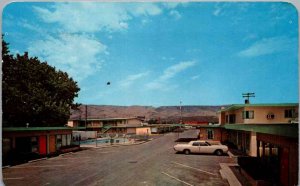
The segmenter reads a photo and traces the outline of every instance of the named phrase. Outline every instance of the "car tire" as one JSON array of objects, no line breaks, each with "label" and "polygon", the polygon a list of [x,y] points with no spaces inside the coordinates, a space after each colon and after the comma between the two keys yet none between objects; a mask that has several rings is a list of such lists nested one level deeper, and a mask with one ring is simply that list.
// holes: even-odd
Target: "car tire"
[{"label": "car tire", "polygon": [[190,154],[190,150],[187,150],[187,149],[183,151],[185,155],[189,155]]},{"label": "car tire", "polygon": [[223,151],[219,149],[220,150],[216,150],[215,153],[215,154],[219,156],[223,155]]}]

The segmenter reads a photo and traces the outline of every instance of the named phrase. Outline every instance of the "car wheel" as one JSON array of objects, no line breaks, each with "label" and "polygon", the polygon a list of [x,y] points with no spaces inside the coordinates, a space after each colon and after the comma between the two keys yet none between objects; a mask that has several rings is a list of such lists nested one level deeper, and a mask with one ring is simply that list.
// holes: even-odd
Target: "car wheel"
[{"label": "car wheel", "polygon": [[189,153],[190,155],[190,150],[186,150],[188,149],[184,150],[184,154],[188,155]]},{"label": "car wheel", "polygon": [[219,156],[223,155],[223,151],[221,150],[217,150],[216,149],[215,154]]}]

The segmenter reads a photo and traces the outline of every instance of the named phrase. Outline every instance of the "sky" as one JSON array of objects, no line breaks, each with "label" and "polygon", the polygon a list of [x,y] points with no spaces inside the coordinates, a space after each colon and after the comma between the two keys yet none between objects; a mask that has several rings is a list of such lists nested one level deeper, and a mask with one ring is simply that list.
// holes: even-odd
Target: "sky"
[{"label": "sky", "polygon": [[81,90],[75,102],[84,104],[107,105],[138,105],[157,106],[186,105],[220,105],[245,103],[241,93],[254,92],[256,97],[250,99],[250,103],[283,103],[298,102],[298,16],[296,8],[291,4],[270,2],[266,3],[258,2],[239,3],[235,2],[189,2],[131,3],[76,2],[67,3],[59,2],[55,3],[37,2],[33,3],[25,2],[9,3],[4,9],[2,17],[2,30],[9,45],[12,54],[23,53],[28,50],[30,56],[35,56],[60,70],[67,72],[78,84]]}]

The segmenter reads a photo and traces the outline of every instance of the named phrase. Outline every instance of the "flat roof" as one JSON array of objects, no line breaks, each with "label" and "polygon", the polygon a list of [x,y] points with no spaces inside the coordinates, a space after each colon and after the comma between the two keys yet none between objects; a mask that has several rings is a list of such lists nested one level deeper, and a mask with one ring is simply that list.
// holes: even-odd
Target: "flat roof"
[{"label": "flat roof", "polygon": [[27,127],[29,128],[25,127],[5,127],[1,129],[3,130],[1,131],[37,131],[54,130],[70,130],[85,129],[85,127]]},{"label": "flat roof", "polygon": [[170,127],[184,127],[186,125],[184,124],[170,124]]},{"label": "flat roof", "polygon": [[298,124],[226,124],[224,125],[225,129],[233,130],[248,131],[250,131],[260,133],[277,135],[282,136],[294,138],[297,138],[298,136],[298,132],[299,128]]},{"label": "flat roof", "polygon": [[106,129],[105,128],[107,129],[114,128],[148,128],[152,126],[129,126],[123,125],[125,126],[88,126],[87,129],[97,128],[101,129],[102,128]]},{"label": "flat roof", "polygon": [[235,110],[246,107],[295,107],[297,106],[298,108],[299,104],[297,103],[265,103],[267,104],[261,103],[263,104],[233,104],[230,106],[224,109],[222,109],[219,111],[218,112],[226,111]]},{"label": "flat roof", "polygon": [[224,125],[198,125],[197,128],[224,128]]},{"label": "flat roof", "polygon": [[107,127],[112,128],[139,128],[152,127],[156,127],[160,128],[165,127],[171,127],[186,126],[183,124],[150,124],[146,125],[142,125],[144,126],[137,125],[135,126],[131,125],[115,126],[87,126],[87,128],[103,128]]},{"label": "flat roof", "polygon": [[84,120],[91,121],[102,121],[117,120],[124,120],[133,119],[142,120],[140,119],[135,117],[131,117],[129,118],[90,118],[84,119],[86,118],[74,119],[69,119],[69,121],[86,121]]}]

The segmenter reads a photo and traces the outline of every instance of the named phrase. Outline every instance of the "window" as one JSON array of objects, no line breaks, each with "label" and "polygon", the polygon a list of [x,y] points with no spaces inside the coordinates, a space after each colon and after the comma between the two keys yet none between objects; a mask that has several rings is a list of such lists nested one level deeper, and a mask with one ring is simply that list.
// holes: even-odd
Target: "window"
[{"label": "window", "polygon": [[72,136],[71,134],[67,134],[67,143],[68,147],[70,144],[71,146]]},{"label": "window", "polygon": [[272,113],[268,113],[267,115],[267,119],[270,119],[268,120],[273,119],[275,118],[275,115]]},{"label": "window", "polygon": [[243,111],[243,119],[253,119],[254,117],[254,111]]},{"label": "window", "polygon": [[62,146],[66,146],[67,144],[67,135],[62,135]]},{"label": "window", "polygon": [[209,146],[207,143],[203,142],[202,143],[201,141],[200,146]]},{"label": "window", "polygon": [[59,150],[62,145],[62,136],[60,135],[56,135],[56,149]]},{"label": "window", "polygon": [[285,118],[291,118],[295,117],[295,109],[289,109],[285,110]]},{"label": "window", "polygon": [[234,114],[230,114],[229,117],[229,123],[235,123],[236,119],[236,115]]},{"label": "window", "polygon": [[200,143],[199,142],[195,142],[191,145],[194,146],[200,146]]},{"label": "window", "polygon": [[227,114],[225,117],[225,123],[229,123],[229,116]]},{"label": "window", "polygon": [[31,137],[31,152],[38,152],[38,144],[37,137]]},{"label": "window", "polygon": [[214,139],[214,137],[213,130],[211,129],[207,129],[207,139]]}]

